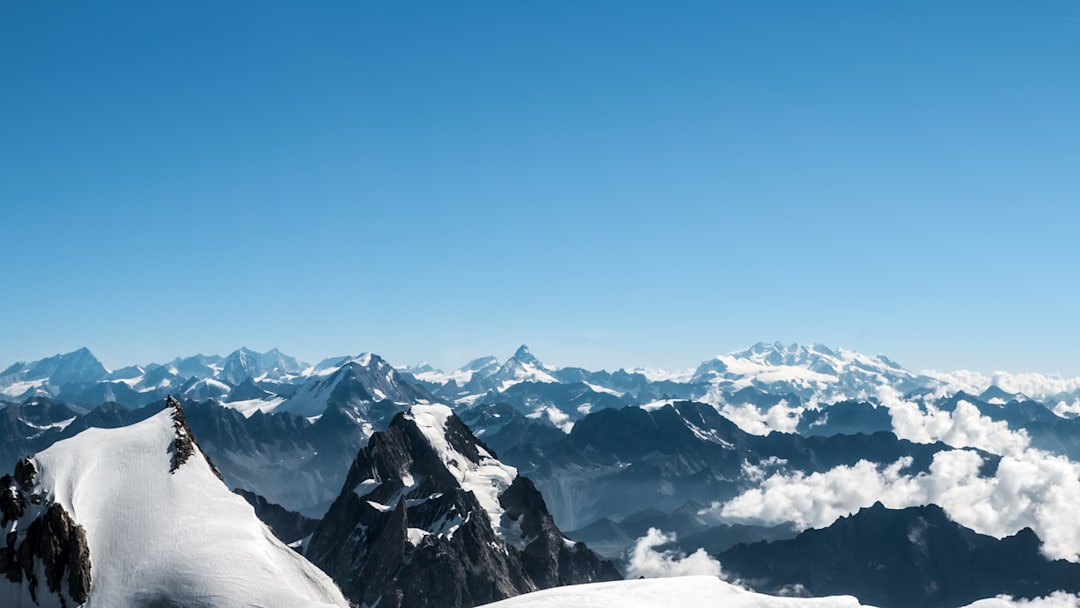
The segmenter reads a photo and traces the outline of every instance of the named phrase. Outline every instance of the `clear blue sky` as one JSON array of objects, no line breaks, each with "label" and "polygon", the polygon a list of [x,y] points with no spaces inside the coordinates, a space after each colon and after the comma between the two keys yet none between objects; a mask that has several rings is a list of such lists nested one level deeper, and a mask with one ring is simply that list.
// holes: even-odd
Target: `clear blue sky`
[{"label": "clear blue sky", "polygon": [[536,2],[0,2],[0,366],[88,345],[109,367],[188,354],[275,346],[308,360],[371,349],[398,363],[426,359],[448,368],[480,354],[508,355],[523,341],[541,358],[560,365],[684,367],[760,340],[817,342],[888,355],[912,368],[1080,372],[1080,3],[1073,1],[842,1],[648,2],[540,1]]}]

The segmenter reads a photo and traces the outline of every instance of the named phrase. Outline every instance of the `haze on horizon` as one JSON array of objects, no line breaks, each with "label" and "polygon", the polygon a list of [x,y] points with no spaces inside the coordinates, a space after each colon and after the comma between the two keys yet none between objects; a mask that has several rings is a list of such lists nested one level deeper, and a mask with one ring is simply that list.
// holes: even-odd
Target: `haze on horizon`
[{"label": "haze on horizon", "polygon": [[1076,227],[1080,225],[1080,10],[1074,2],[916,1],[895,6],[857,2],[651,3],[604,2],[376,4],[272,2],[255,5],[114,3],[106,6],[17,3],[0,4],[0,196],[4,297],[0,298],[0,366],[88,346],[110,368],[189,355],[275,347],[304,360],[372,350],[398,365],[423,360],[447,369],[488,353],[503,359],[524,342],[546,363],[597,368],[647,366],[680,369],[760,341],[816,343],[887,356],[910,369],[1036,371],[1080,377]]}]

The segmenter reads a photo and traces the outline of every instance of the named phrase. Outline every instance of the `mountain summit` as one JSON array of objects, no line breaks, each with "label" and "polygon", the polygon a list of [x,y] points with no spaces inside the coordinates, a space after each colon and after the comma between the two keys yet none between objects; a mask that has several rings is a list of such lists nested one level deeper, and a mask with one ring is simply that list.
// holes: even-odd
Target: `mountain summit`
[{"label": "mountain summit", "polygon": [[150,606],[347,606],[346,601],[329,578],[272,535],[244,499],[230,492],[197,445],[178,403],[170,398],[167,408],[141,422],[115,429],[88,429],[20,462],[13,474],[0,478],[0,523],[6,535],[6,547],[0,547],[0,604],[7,608],[90,605],[120,608]]},{"label": "mountain summit", "polygon": [[556,527],[540,495],[531,482],[500,461],[447,406],[413,406],[408,412],[396,415],[386,431],[375,433],[352,465],[345,486],[311,538],[305,554],[339,583],[348,597],[358,604],[389,608],[466,608],[547,587],[620,578],[615,568],[581,544],[566,539]]}]

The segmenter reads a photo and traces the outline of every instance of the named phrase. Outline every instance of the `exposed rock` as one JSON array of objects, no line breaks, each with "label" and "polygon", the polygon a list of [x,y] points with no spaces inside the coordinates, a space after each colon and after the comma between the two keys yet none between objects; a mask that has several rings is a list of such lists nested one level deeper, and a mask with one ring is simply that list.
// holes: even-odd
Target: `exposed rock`
[{"label": "exposed rock", "polygon": [[[46,505],[46,497],[34,492],[34,480],[36,468],[31,460],[22,460],[16,468],[15,476],[5,475],[0,479],[0,507],[3,511],[4,546],[0,548],[0,574],[11,583],[24,584],[34,602],[41,605],[44,593],[56,595],[61,606],[75,606],[87,602],[91,584],[91,567],[88,543],[84,529],[75,523],[66,510],[58,503],[53,502]],[[44,573],[44,590],[39,579],[39,573]]]},{"label": "exposed rock", "polygon": [[28,491],[32,488],[35,482],[37,470],[33,462],[25,458],[20,460],[16,464],[14,474],[14,478],[23,490]]},{"label": "exposed rock", "polygon": [[170,395],[166,401],[166,406],[173,409],[174,428],[176,433],[176,437],[172,445],[172,458],[170,472],[174,472],[192,456],[195,450],[193,437],[187,424],[181,404]]},{"label": "exposed rock", "polygon": [[24,492],[20,487],[16,485],[11,475],[6,474],[0,478],[0,526],[6,526],[10,522],[15,521],[21,518],[25,512],[27,504],[27,500]]},{"label": "exposed rock", "polygon": [[[172,455],[170,473],[174,473],[182,465],[195,453],[195,449],[198,444],[190,428],[187,423],[183,408],[179,401],[169,395],[166,400],[166,408],[172,408],[175,434],[175,438],[171,446]],[[220,472],[203,452],[205,458],[211,469],[218,478],[224,481]]]},{"label": "exposed rock", "polygon": [[[432,438],[432,425],[422,429],[411,413],[395,416],[387,431],[375,433],[354,461],[343,491],[320,523],[307,546],[306,556],[332,576],[352,602],[384,608],[466,608],[557,585],[620,579],[611,563],[602,560],[582,544],[569,541],[557,530],[540,494],[525,477],[507,477],[496,506],[475,493],[489,490],[461,480],[479,470],[516,475],[513,469],[500,464],[460,419],[441,406],[425,406],[444,421]],[[491,513],[497,513],[499,521],[492,521]]]}]

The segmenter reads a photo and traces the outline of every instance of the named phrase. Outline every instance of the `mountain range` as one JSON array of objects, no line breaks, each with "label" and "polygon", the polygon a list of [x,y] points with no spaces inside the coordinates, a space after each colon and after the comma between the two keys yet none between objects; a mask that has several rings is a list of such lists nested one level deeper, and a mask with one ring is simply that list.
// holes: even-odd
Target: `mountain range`
[{"label": "mountain range", "polygon": [[[966,392],[1004,401],[1023,396],[1055,406],[1062,403],[1069,407],[1080,400],[1080,378],[1068,379],[1050,375],[997,373],[989,377],[971,372],[912,372],[882,355],[871,356],[821,345],[757,344],[747,349],[705,360],[692,372],[676,373],[632,368],[606,372],[573,367],[554,368],[544,365],[525,345],[501,363],[492,355],[478,358],[449,373],[424,364],[394,368],[397,376],[387,376],[387,386],[373,388],[372,400],[407,402],[416,396],[397,394],[402,378],[409,381],[408,391],[427,390],[427,399],[457,406],[513,401],[551,419],[577,419],[589,411],[611,406],[638,405],[664,398],[692,399],[712,403],[724,401],[748,388],[773,395],[796,397],[799,403],[873,399],[886,387],[901,394]],[[262,354],[243,347],[227,355],[179,357],[165,364],[134,365],[111,371],[105,368],[87,348],[30,362],[17,362],[0,372],[0,398],[16,402],[41,395],[90,408],[112,400],[132,408],[164,398],[165,394],[226,402],[247,413],[254,409],[317,413],[328,396],[328,379],[345,367],[386,375],[390,366],[378,356],[367,353],[353,357],[330,357],[312,366],[274,349]]]},{"label": "mountain range", "polygon": [[[163,565],[148,567],[148,597],[138,596],[114,574],[129,566],[125,545],[154,547],[150,534],[173,535],[174,522],[191,521],[198,539],[219,534],[188,512],[221,503],[230,523],[250,535],[236,545],[269,557],[265,569],[309,603],[393,606],[472,606],[534,592],[552,587],[612,580],[641,571],[642,554],[669,565],[719,560],[727,579],[764,592],[856,596],[863,605],[958,607],[999,593],[1030,597],[1071,588],[1074,563],[1045,557],[1074,555],[1080,547],[1057,519],[1070,479],[1080,472],[1080,396],[1080,382],[1046,375],[911,372],[888,358],[817,346],[758,344],[744,351],[718,356],[685,373],[623,368],[614,372],[545,366],[525,345],[504,361],[482,356],[449,373],[424,365],[396,367],[373,353],[328,358],[312,366],[275,350],[177,358],[169,362],[108,370],[87,349],[12,366],[0,373],[0,471],[9,470],[0,499],[8,542],[0,557],[9,605],[165,605],[174,594],[184,606],[205,600],[168,585],[234,597],[215,588],[232,570],[206,557],[220,573],[192,567],[170,576]],[[938,482],[958,462],[969,463],[958,483],[995,489],[986,496],[1018,491],[1016,511],[1004,526],[958,512],[955,500],[937,507],[921,487]],[[858,474],[924,498],[891,499],[903,507],[886,508],[856,487],[834,485]],[[789,511],[748,511],[758,496],[794,500]],[[172,487],[181,471],[202,470],[194,487]],[[130,484],[160,492],[178,504],[164,508]],[[146,521],[123,538],[116,514]],[[671,536],[659,554],[641,544],[655,533]],[[1001,568],[1010,552],[1022,556],[1024,567]],[[732,601],[767,602],[756,595],[732,595]],[[170,461],[165,482],[157,477],[162,457]],[[902,573],[908,585],[890,585],[889,573]],[[838,598],[814,605],[861,605]],[[150,508],[161,511],[155,520],[135,512]],[[161,548],[163,559],[185,560]],[[118,500],[116,513],[101,505]]]}]

